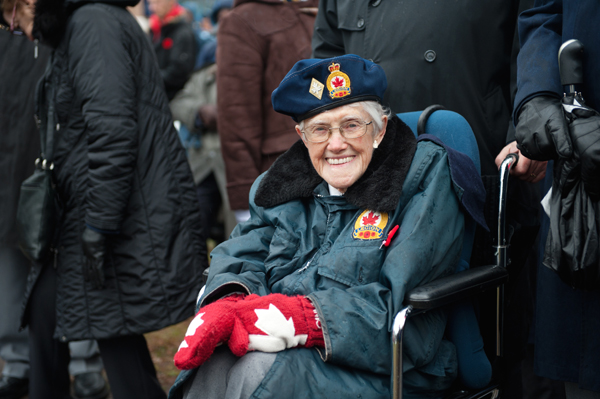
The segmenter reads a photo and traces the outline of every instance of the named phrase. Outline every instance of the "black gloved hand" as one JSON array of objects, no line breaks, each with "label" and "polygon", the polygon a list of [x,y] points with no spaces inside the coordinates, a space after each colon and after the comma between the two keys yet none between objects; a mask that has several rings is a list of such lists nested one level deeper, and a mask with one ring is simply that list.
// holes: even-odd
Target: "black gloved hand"
[{"label": "black gloved hand", "polygon": [[574,119],[569,125],[570,133],[574,148],[579,157],[581,164],[581,177],[585,190],[593,201],[598,201],[600,198],[600,114],[594,110],[588,107],[573,109]]},{"label": "black gloved hand", "polygon": [[533,98],[524,104],[519,112],[518,121],[516,128],[516,138],[519,150],[528,158],[540,161],[545,161],[558,158],[556,157],[569,158],[572,154],[572,147],[566,120],[563,111],[563,107],[560,100],[552,97],[544,96],[539,96]]},{"label": "black gloved hand", "polygon": [[106,250],[105,249],[105,236],[86,227],[82,235],[82,244],[85,257],[85,267],[84,269],[86,281],[90,281],[94,289],[101,289],[104,285],[104,258]]}]

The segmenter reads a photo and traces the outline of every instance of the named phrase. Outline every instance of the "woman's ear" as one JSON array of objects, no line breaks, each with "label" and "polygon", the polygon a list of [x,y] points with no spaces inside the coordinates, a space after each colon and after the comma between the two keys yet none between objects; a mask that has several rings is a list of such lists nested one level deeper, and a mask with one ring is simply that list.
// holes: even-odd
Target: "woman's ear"
[{"label": "woman's ear", "polygon": [[388,117],[386,116],[382,116],[382,128],[380,132],[375,136],[375,140],[379,143],[382,141],[385,135],[388,122]]},{"label": "woman's ear", "polygon": [[305,140],[304,136],[301,130],[299,125],[296,125],[295,128],[296,131],[302,140],[306,147],[307,144]]}]

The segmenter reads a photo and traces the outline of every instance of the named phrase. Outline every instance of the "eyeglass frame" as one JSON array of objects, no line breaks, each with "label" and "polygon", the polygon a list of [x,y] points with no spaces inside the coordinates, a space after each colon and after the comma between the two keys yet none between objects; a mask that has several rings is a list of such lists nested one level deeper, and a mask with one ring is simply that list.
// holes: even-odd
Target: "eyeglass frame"
[{"label": "eyeglass frame", "polygon": [[[332,129],[338,129],[339,132],[341,136],[348,140],[355,139],[362,137],[367,133],[368,129],[368,125],[370,125],[374,122],[372,120],[368,122],[362,121],[359,123],[364,124],[365,129],[364,133],[359,136],[350,138],[345,136],[342,129],[342,126],[334,127],[329,127],[328,130],[328,135],[326,139],[322,141],[314,141],[310,140],[306,134],[305,130],[301,131],[306,139],[308,141],[312,143],[318,144],[326,142],[331,138],[332,134]],[[348,122],[343,122],[345,123],[350,122],[352,121],[346,121]]]}]

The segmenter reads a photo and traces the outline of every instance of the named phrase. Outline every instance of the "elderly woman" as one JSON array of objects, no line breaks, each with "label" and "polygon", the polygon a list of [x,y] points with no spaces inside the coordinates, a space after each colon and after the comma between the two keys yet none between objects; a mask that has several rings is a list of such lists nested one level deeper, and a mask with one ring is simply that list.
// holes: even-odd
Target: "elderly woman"
[{"label": "elderly woman", "polygon": [[[453,188],[447,149],[431,141],[417,141],[409,128],[380,104],[387,84],[381,67],[352,54],[325,60],[302,60],[295,65],[271,96],[276,111],[292,116],[297,123],[296,130],[301,139],[254,183],[250,196],[251,220],[237,226],[229,240],[214,248],[208,281],[199,304],[200,308],[174,358],[182,372],[170,393],[170,398],[390,398],[391,332],[393,317],[401,308],[406,291],[432,280],[453,273],[461,252],[464,224],[460,201]],[[417,316],[405,332],[404,390],[406,397],[438,398],[457,376],[455,346],[444,338],[446,315],[440,311]]]}]

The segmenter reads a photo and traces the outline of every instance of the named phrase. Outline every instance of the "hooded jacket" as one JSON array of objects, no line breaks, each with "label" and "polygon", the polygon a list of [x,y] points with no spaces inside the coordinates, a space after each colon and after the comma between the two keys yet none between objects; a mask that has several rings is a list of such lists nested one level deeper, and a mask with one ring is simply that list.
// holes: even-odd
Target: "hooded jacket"
[{"label": "hooded jacket", "polygon": [[[273,365],[251,398],[390,398],[391,332],[394,315],[402,309],[405,294],[413,288],[454,272],[462,247],[464,220],[461,205],[472,192],[465,184],[462,190],[452,176],[465,175],[466,170],[451,170],[448,152],[438,145],[427,141],[415,142],[413,132],[395,116],[390,121],[387,132],[363,176],[348,189],[344,196],[330,196],[327,183],[314,170],[305,146],[300,140],[255,182],[251,191],[250,220],[237,226],[230,239],[213,250],[209,277],[200,305],[205,305],[231,292],[253,293],[263,296],[272,293],[307,296],[315,306],[323,329],[325,348],[291,349],[279,352]],[[434,311],[411,318],[404,335],[404,393],[406,398],[439,398],[455,378],[457,365],[454,345],[444,338],[446,316],[443,311]],[[170,399],[179,399],[183,383],[194,371],[183,371],[170,393]],[[382,242],[396,225],[401,226],[388,248]],[[472,165],[471,175],[478,176]]]},{"label": "hooded jacket", "polygon": [[295,123],[288,117],[274,111],[271,104],[271,94],[298,60],[310,57],[314,16],[300,10],[306,7],[317,7],[318,0],[298,2],[283,2],[279,0],[236,0],[232,11],[221,20],[219,25],[217,58],[218,122],[222,145],[222,152],[226,168],[229,201],[232,209],[248,209],[249,188],[259,175],[270,167],[274,161],[297,141],[297,135],[294,129]]},{"label": "hooded jacket", "polygon": [[[55,336],[62,341],[140,334],[162,328],[183,320],[193,313],[194,300],[199,288],[202,273],[206,266],[206,249],[200,233],[200,222],[193,182],[184,151],[174,128],[155,55],[150,43],[134,18],[123,6],[135,4],[131,1],[94,2],[67,0],[64,4],[59,0],[38,0],[34,25],[35,35],[55,47],[49,70],[38,88],[40,102],[38,113],[44,129],[50,103],[54,102],[54,177],[62,209],[56,256],[44,265],[34,265],[26,288],[29,295],[42,267],[55,267],[57,271],[56,325]],[[84,257],[80,238],[86,225],[107,233],[104,271],[106,278],[104,288],[96,289],[83,277]]]}]

